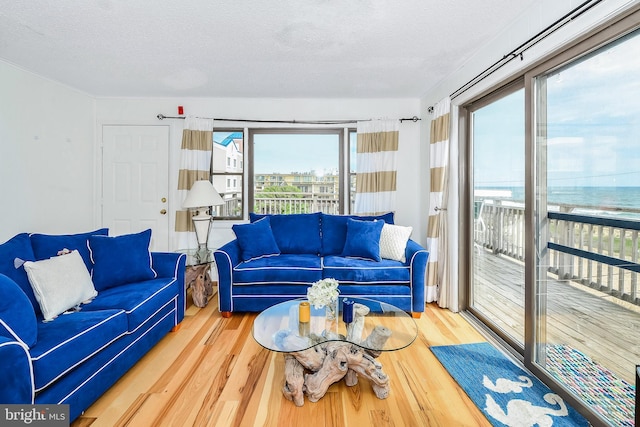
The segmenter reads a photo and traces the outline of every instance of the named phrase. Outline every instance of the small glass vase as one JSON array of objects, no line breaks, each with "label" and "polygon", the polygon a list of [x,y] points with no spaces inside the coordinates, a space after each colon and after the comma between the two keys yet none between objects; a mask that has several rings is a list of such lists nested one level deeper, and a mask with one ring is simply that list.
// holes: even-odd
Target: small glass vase
[{"label": "small glass vase", "polygon": [[329,304],[325,306],[325,329],[323,332],[323,336],[328,339],[335,339],[339,338],[338,329],[338,300],[337,298]]}]

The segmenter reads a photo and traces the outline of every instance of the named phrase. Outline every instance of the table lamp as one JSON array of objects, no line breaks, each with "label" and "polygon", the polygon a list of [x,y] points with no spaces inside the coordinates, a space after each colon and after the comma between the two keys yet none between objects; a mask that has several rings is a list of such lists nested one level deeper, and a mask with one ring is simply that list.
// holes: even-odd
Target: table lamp
[{"label": "table lamp", "polygon": [[196,214],[192,216],[194,226],[198,245],[198,249],[196,258],[202,262],[210,261],[210,257],[208,247],[208,242],[212,221],[212,217],[208,212],[209,207],[224,204],[224,201],[209,180],[199,180],[194,183],[188,193],[182,205],[185,208],[196,210]]}]

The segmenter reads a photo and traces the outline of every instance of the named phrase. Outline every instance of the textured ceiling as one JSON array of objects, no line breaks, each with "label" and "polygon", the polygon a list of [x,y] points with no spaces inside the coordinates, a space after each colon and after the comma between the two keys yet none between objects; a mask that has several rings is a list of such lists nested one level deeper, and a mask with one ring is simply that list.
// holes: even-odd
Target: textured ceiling
[{"label": "textured ceiling", "polygon": [[163,96],[318,98],[420,97],[431,87],[461,66],[480,46],[493,38],[529,6],[534,0],[281,0],[277,1],[255,0],[91,0],[0,0],[0,58],[28,70],[96,96],[159,97]]}]

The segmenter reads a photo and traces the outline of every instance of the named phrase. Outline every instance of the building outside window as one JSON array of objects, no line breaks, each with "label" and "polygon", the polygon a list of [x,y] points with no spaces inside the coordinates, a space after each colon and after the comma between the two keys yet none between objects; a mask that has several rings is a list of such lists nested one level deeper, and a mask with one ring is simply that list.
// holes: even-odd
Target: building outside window
[{"label": "building outside window", "polygon": [[[215,129],[213,133],[211,174],[212,184],[221,195],[225,203],[221,206],[215,207],[216,218],[227,219],[242,219],[243,209],[243,190],[242,186],[243,178],[242,160],[244,155],[244,132],[240,130],[226,129]],[[239,163],[240,167],[236,167]]]},{"label": "building outside window", "polygon": [[[320,212],[335,214],[343,213],[340,187],[344,169],[342,153],[344,129],[257,129],[250,131],[250,141],[252,152],[250,167],[253,172],[248,177],[254,182],[250,189],[250,211],[258,213],[281,214]],[[330,187],[335,191],[326,191]]]}]

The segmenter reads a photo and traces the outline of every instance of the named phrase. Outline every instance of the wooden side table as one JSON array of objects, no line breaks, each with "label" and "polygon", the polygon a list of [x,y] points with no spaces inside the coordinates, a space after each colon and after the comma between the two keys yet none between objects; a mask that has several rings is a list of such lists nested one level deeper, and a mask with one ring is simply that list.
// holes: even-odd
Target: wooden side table
[{"label": "wooden side table", "polygon": [[185,290],[191,288],[191,292],[194,305],[198,307],[205,307],[208,303],[209,297],[215,294],[210,274],[211,267],[214,261],[213,254],[213,249],[203,253],[195,249],[178,250],[178,252],[187,254],[185,274]]}]

